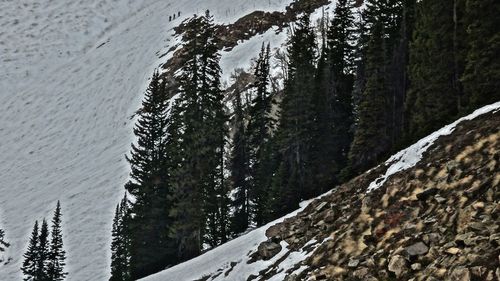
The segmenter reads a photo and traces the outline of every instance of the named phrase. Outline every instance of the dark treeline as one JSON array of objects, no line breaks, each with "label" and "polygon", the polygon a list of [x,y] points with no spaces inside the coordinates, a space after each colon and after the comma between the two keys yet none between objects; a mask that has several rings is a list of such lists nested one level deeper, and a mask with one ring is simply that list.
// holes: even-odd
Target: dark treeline
[{"label": "dark treeline", "polygon": [[[117,207],[113,228],[111,280],[134,280],[199,255],[204,250],[217,246],[253,227],[260,226],[297,208],[299,203],[322,193],[375,165],[392,153],[474,109],[499,100],[497,91],[500,75],[500,36],[496,28],[500,23],[500,4],[494,1],[458,0],[435,1],[431,0],[367,0],[365,9],[357,11],[352,0],[338,0],[332,20],[322,19],[320,26],[313,26],[307,14],[290,26],[283,91],[276,91],[270,73],[272,55],[270,45],[263,45],[253,71],[254,81],[247,87],[230,93],[232,110],[227,110],[220,81],[221,71],[212,15],[195,16],[186,23],[182,69],[177,77],[165,79],[155,70],[141,108],[136,113],[137,123],[134,132],[137,138],[127,159],[131,166],[131,178],[125,187],[128,193]],[[175,80],[178,92],[170,92],[169,80]],[[318,41],[317,30],[322,34]]]}]

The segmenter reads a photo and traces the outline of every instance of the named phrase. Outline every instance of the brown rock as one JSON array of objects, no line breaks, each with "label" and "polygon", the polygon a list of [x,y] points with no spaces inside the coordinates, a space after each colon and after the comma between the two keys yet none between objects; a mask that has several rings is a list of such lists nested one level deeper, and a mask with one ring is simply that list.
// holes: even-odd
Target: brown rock
[{"label": "brown rock", "polygon": [[444,251],[449,254],[454,255],[458,254],[460,251],[460,249],[455,247],[451,247],[453,248],[449,248]]},{"label": "brown rock", "polygon": [[407,266],[406,261],[403,257],[399,255],[394,255],[390,260],[388,265],[388,269],[389,271],[394,273],[396,276],[398,278],[405,274],[408,270]]},{"label": "brown rock", "polygon": [[269,238],[280,237],[281,235],[282,230],[282,226],[281,224],[277,224],[270,227],[266,230],[265,235]]},{"label": "brown rock", "polygon": [[262,242],[258,247],[258,254],[265,260],[267,260],[273,257],[278,253],[281,251],[282,247],[281,245],[274,242],[268,241],[264,242]]},{"label": "brown rock", "polygon": [[468,269],[466,268],[455,268],[450,275],[448,280],[451,281],[470,281],[470,273]]}]

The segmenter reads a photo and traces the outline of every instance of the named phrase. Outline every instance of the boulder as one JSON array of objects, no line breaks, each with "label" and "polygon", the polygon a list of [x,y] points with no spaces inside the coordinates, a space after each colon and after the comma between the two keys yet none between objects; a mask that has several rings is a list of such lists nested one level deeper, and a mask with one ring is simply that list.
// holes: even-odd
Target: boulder
[{"label": "boulder", "polygon": [[466,268],[455,268],[450,275],[448,280],[453,281],[470,281],[470,273],[468,269]]},{"label": "boulder", "polygon": [[391,273],[392,271],[396,276],[398,278],[405,274],[408,270],[405,258],[399,255],[394,255],[390,260],[388,265],[388,269]]},{"label": "boulder", "polygon": [[263,258],[261,259],[267,260],[273,257],[281,251],[282,247],[280,244],[270,241],[265,241],[267,242],[262,242],[258,247],[258,254]]},{"label": "boulder", "polygon": [[426,245],[422,242],[419,242],[405,248],[404,251],[408,258],[411,258],[422,255],[425,255],[429,250],[428,246]]}]

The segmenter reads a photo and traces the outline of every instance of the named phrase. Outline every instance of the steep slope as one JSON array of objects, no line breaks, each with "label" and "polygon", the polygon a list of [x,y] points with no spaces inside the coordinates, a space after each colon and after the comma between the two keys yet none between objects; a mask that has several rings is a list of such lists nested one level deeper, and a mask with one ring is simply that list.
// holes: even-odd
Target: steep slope
[{"label": "steep slope", "polygon": [[500,280],[500,143],[500,102],[478,110],[472,114],[438,131],[392,157],[384,164],[373,169],[311,202],[305,202],[302,208],[296,212],[236,239],[199,257],[144,279],[148,281],[179,280],[349,280]]},{"label": "steep slope", "polygon": [[[8,264],[0,266],[0,279],[7,281],[20,280],[20,265],[33,222],[50,216],[57,200],[62,202],[65,241],[68,254],[68,280],[104,280],[108,279],[110,233],[114,206],[123,194],[123,187],[129,172],[123,156],[128,152],[132,138],[133,121],[129,118],[137,108],[153,69],[167,61],[168,56],[162,57],[175,43],[173,28],[186,17],[210,9],[219,23],[231,23],[243,16],[256,10],[269,11],[284,11],[293,0],[150,0],[144,1],[122,0],[73,0],[57,1],[47,0],[27,1],[8,0],[0,2],[0,113],[0,132],[2,136],[0,170],[0,223],[6,231],[7,239],[11,244],[8,255],[13,259]],[[169,23],[168,17],[179,12],[181,17]]]}]

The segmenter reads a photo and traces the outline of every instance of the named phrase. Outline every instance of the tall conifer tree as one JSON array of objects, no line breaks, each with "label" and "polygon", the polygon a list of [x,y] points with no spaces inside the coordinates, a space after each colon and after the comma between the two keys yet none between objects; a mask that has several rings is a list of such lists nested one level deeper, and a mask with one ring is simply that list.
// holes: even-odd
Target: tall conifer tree
[{"label": "tall conifer tree", "polygon": [[228,187],[224,180],[224,161],[223,156],[226,133],[226,117],[223,107],[223,96],[220,86],[220,77],[221,73],[215,29],[212,16],[207,12],[205,16],[195,16],[187,24],[187,30],[183,38],[185,45],[186,52],[183,56],[184,61],[179,78],[180,96],[174,111],[178,115],[171,125],[178,131],[171,134],[178,136],[175,146],[179,149],[181,162],[174,172],[175,181],[175,208],[170,212],[175,221],[173,235],[177,241],[178,256],[182,259],[188,259],[200,253],[204,243],[215,246],[226,241],[229,235],[228,226]]},{"label": "tall conifer tree", "polygon": [[131,166],[131,179],[125,187],[135,200],[131,207],[132,218],[127,221],[131,242],[131,273],[133,278],[139,278],[158,271],[176,262],[173,240],[169,238],[171,221],[168,215],[172,206],[170,201],[171,189],[168,170],[169,160],[166,137],[167,131],[168,97],[165,91],[166,87],[166,82],[160,78],[159,71],[155,71],[145,95],[141,108],[137,113],[138,119],[134,132],[137,137],[137,144],[132,145],[131,155],[127,159]]},{"label": "tall conifer tree", "polygon": [[66,256],[65,255],[65,251],[63,247],[62,230],[62,217],[60,203],[58,200],[57,204],[52,221],[51,232],[51,237],[49,250],[47,275],[48,275],[49,280],[58,281],[64,280],[67,274],[64,270]]},{"label": "tall conifer tree", "polygon": [[49,231],[47,221],[43,219],[38,238],[38,245],[36,253],[36,258],[35,262],[36,266],[35,275],[34,281],[43,281],[50,280],[48,273],[48,269],[50,254],[50,242]]},{"label": "tall conifer tree", "polygon": [[288,79],[285,83],[284,95],[281,106],[281,112],[279,128],[279,148],[281,155],[280,167],[275,175],[276,179],[275,190],[279,187],[280,191],[274,194],[281,194],[274,204],[276,215],[284,214],[298,207],[299,200],[311,197],[319,192],[317,187],[312,185],[312,176],[310,168],[311,158],[311,139],[313,135],[314,114],[313,109],[312,94],[314,90],[314,75],[316,71],[315,63],[316,59],[316,45],[314,33],[310,25],[310,15],[306,14],[300,18],[289,41],[288,54],[289,58],[288,67]]},{"label": "tall conifer tree", "polygon": [[354,172],[360,172],[368,168],[376,163],[384,152],[387,152],[390,147],[386,119],[386,115],[387,105],[386,101],[385,72],[385,47],[382,23],[380,22],[375,24],[372,33],[367,52],[367,63],[366,68],[367,78],[366,87],[361,98],[358,110],[358,115],[357,126],[349,156],[350,165]]},{"label": "tall conifer tree", "polygon": [[257,62],[254,73],[256,81],[253,85],[255,91],[255,95],[252,100],[249,111],[250,118],[247,132],[248,136],[249,156],[249,160],[251,179],[251,185],[249,195],[251,202],[251,212],[253,220],[258,227],[265,222],[264,215],[268,202],[268,190],[271,184],[272,173],[275,165],[273,159],[271,145],[272,133],[275,121],[272,115],[272,96],[269,89],[270,85],[270,61],[271,51],[269,43],[266,47],[263,43]]},{"label": "tall conifer tree", "polygon": [[232,232],[236,234],[243,232],[250,226],[250,200],[249,193],[250,189],[249,172],[249,158],[246,128],[244,117],[244,112],[241,98],[241,94],[237,92],[233,100],[234,114],[234,129],[230,168],[231,172],[231,180],[234,197],[232,204],[234,209],[234,212],[231,223]]},{"label": "tall conifer tree", "polygon": [[129,219],[130,209],[128,199],[125,193],[125,195],[121,202],[117,205],[113,222],[112,237],[111,250],[112,254],[111,263],[111,276],[110,281],[131,281],[132,279],[131,275],[130,256],[130,241],[129,234],[127,230],[127,222]]},{"label": "tall conifer tree", "polygon": [[326,40],[318,64],[318,71],[316,76],[317,86],[314,96],[315,127],[316,131],[313,140],[313,173],[315,177],[315,185],[319,186],[321,192],[332,187],[338,180],[339,172],[347,164],[347,155],[352,138],[353,114],[353,100],[352,96],[354,77],[354,28],[353,3],[349,0],[339,0],[336,5],[334,17],[329,26]]},{"label": "tall conifer tree", "polygon": [[38,221],[36,221],[34,225],[28,246],[27,250],[24,255],[24,260],[22,265],[21,270],[25,276],[23,280],[26,281],[35,281],[40,279],[36,279],[38,270],[37,269],[38,264],[37,263],[38,259],[39,239],[39,230]]}]

